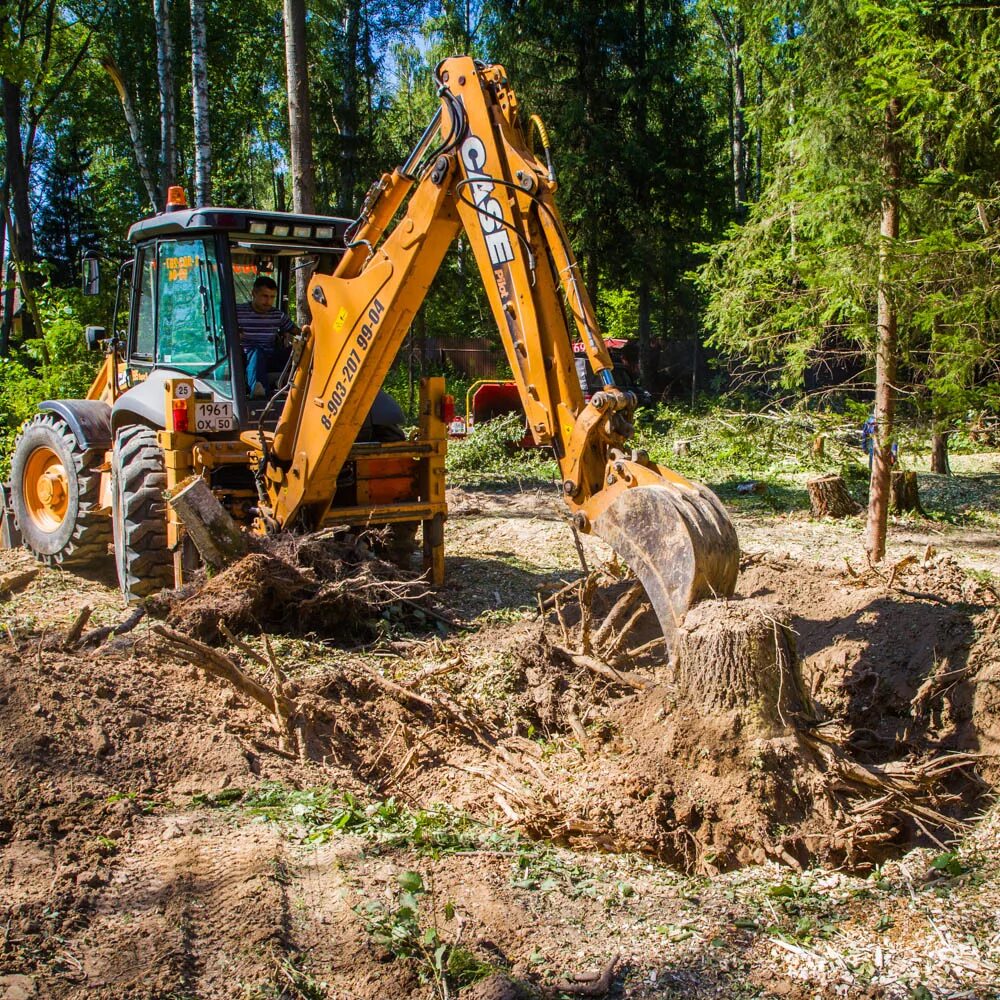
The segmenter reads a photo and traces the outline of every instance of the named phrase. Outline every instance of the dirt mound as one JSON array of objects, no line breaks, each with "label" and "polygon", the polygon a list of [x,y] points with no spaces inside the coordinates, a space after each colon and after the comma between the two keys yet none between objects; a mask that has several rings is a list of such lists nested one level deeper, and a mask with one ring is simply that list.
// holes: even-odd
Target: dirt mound
[{"label": "dirt mound", "polygon": [[[456,762],[490,789],[477,800],[467,782],[459,798],[464,807],[476,809],[492,798],[511,821],[536,834],[571,843],[650,853],[689,870],[713,871],[772,858],[797,867],[816,861],[865,867],[918,843],[949,839],[984,801],[985,786],[975,771],[992,780],[994,763],[969,756],[996,746],[995,677],[1000,651],[981,640],[970,658],[972,638],[996,619],[996,596],[945,559],[923,566],[911,563],[883,576],[842,573],[788,560],[747,560],[735,600],[704,605],[691,616],[703,624],[769,613],[788,622],[798,651],[803,685],[801,718],[777,732],[761,731],[757,712],[725,702],[708,711],[690,703],[690,686],[642,631],[648,622],[629,601],[627,583],[597,593],[564,595],[548,621],[483,637],[497,655],[515,658],[498,686],[504,697],[492,699],[473,682],[464,688],[490,733],[514,730],[515,736],[497,739],[485,763]],[[414,778],[429,794],[440,774],[429,753],[423,762],[429,771]],[[617,654],[602,660],[593,647],[602,643]],[[621,627],[601,634],[609,616]],[[636,630],[623,642],[627,622]]]},{"label": "dirt mound", "polygon": [[391,604],[410,606],[424,597],[428,589],[418,577],[373,554],[370,536],[345,536],[342,531],[301,537],[284,535],[257,541],[258,549],[209,579],[202,574],[192,585],[160,599],[159,608],[171,626],[207,643],[221,639],[220,622],[235,634],[265,631],[298,634],[317,633],[349,640],[353,638],[371,638],[383,608]]}]

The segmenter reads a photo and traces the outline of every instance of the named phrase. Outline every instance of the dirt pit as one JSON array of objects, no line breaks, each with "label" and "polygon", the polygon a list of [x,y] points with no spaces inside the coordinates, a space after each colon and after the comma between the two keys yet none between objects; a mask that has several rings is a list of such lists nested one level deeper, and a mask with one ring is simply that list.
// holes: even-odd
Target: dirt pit
[{"label": "dirt pit", "polygon": [[[541,622],[496,630],[478,638],[509,668],[484,684],[476,670],[441,683],[477,720],[441,768],[442,746],[421,754],[412,778],[426,795],[448,788],[445,797],[480,815],[498,804],[508,819],[535,836],[608,850],[643,852],[689,871],[713,872],[773,858],[798,869],[815,863],[864,869],[915,844],[947,843],[984,804],[997,777],[995,687],[998,658],[997,596],[946,559],[860,577],[789,560],[746,560],[736,597],[717,608],[719,618],[764,601],[785,614],[794,636],[807,710],[783,727],[760,728],[750,706],[705,712],[692,703],[662,651],[648,646],[652,615],[633,617],[631,639],[617,643],[616,667],[566,647],[579,647],[579,610],[570,594],[561,613]],[[594,628],[621,597],[621,586],[591,597]],[[465,777],[456,796],[447,769],[458,767]]]},{"label": "dirt pit", "polygon": [[[701,604],[688,618],[700,622],[694,649],[727,623],[730,630],[751,616],[782,629],[781,655],[792,669],[774,681],[780,697],[764,721],[760,699],[722,691],[711,703],[697,698],[676,646],[666,650],[638,585],[597,574],[550,597],[544,618],[486,628],[460,642],[452,662],[407,675],[356,664],[335,668],[291,685],[276,667],[278,708],[263,700],[281,751],[317,761],[334,759],[365,785],[387,793],[404,779],[417,798],[445,801],[485,820],[497,814],[529,835],[579,847],[641,852],[689,872],[711,873],[774,859],[799,870],[814,864],[866,869],[918,843],[943,843],[963,830],[996,779],[995,686],[987,679],[997,671],[997,597],[947,558],[908,561],[881,572],[839,572],[790,559],[746,558],[734,599]],[[281,555],[255,553],[171,605],[170,622],[178,630],[214,642],[220,619],[234,632],[279,623],[303,632],[363,630],[372,612],[420,586],[379,561],[332,550],[327,543],[295,546]],[[703,671],[723,670],[722,660],[700,664]]]}]

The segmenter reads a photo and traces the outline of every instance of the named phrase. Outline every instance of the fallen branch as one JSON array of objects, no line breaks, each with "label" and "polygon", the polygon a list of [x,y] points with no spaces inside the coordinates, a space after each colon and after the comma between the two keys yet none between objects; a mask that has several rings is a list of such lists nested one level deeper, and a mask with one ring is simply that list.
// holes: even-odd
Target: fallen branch
[{"label": "fallen branch", "polygon": [[405,706],[407,702],[415,702],[433,710],[438,706],[436,702],[404,687],[384,677],[376,671],[360,663],[352,663],[351,666],[361,672],[369,679]]},{"label": "fallen branch", "polygon": [[289,736],[294,736],[292,721],[298,713],[298,707],[281,693],[272,693],[244,672],[227,656],[214,648],[181,633],[158,624],[151,630],[166,641],[171,652],[185,661],[214,676],[226,681],[247,697],[264,707],[274,720],[277,730]]},{"label": "fallen branch", "polygon": [[594,633],[593,638],[594,647],[601,648],[618,626],[620,622],[645,593],[640,582],[636,581],[621,595],[605,617],[604,621]]},{"label": "fallen branch", "polygon": [[39,572],[39,567],[32,567],[9,574],[0,579],[0,596],[6,595],[25,586],[34,580],[37,576]]},{"label": "fallen branch", "polygon": [[568,981],[555,984],[551,989],[554,994],[565,993],[587,997],[604,997],[610,990],[613,983],[616,968],[620,961],[620,955],[615,955],[608,964],[600,973],[575,975]]},{"label": "fallen branch", "polygon": [[91,629],[80,641],[80,645],[84,650],[91,646],[100,646],[103,641],[112,636],[125,635],[130,632],[146,617],[146,608],[137,608],[124,621],[117,625],[103,625],[99,628]]}]

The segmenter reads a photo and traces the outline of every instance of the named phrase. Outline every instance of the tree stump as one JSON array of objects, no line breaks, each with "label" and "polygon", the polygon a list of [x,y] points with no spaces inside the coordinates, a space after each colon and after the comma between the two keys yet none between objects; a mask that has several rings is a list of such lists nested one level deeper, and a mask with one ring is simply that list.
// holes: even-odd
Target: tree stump
[{"label": "tree stump", "polygon": [[761,731],[772,734],[787,731],[794,718],[805,713],[808,701],[800,673],[793,632],[786,615],[772,605],[754,599],[704,601],[688,612],[675,640],[674,657],[677,681],[689,705],[705,715],[735,710],[746,717],[746,722]]},{"label": "tree stump", "polygon": [[842,478],[834,473],[808,480],[807,485],[811,507],[811,512],[814,517],[842,518],[858,514],[863,509],[851,497]]},{"label": "tree stump", "polygon": [[205,563],[212,569],[219,570],[247,553],[247,538],[212,492],[207,482],[201,476],[191,476],[167,494],[167,503],[176,513]]},{"label": "tree stump", "polygon": [[893,471],[891,475],[891,498],[890,505],[893,513],[916,512],[922,516],[926,516],[921,505],[918,490],[917,475],[915,471]]},{"label": "tree stump", "polygon": [[931,447],[931,456],[930,471],[938,474],[951,475],[948,444],[949,431],[937,431],[932,434]]}]

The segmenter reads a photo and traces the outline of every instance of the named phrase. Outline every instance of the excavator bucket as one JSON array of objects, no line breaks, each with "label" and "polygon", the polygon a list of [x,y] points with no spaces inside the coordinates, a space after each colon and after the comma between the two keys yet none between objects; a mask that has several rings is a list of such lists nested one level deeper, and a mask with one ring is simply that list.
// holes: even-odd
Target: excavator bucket
[{"label": "excavator bucket", "polygon": [[633,486],[621,492],[593,522],[591,531],[610,545],[633,571],[645,589],[667,639],[671,639],[687,610],[699,600],[716,596],[730,596],[734,590],[739,568],[739,547],[735,529],[720,501],[708,488],[696,483],[676,483],[665,480],[661,483]]}]

